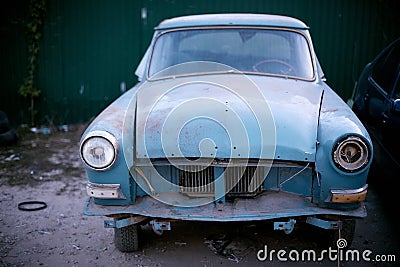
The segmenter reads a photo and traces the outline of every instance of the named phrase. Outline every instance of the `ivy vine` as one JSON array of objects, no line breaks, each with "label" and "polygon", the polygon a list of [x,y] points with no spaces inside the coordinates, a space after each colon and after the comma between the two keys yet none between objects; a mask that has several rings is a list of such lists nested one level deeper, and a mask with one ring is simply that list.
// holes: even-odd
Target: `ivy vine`
[{"label": "ivy vine", "polygon": [[45,14],[46,12],[46,0],[30,0],[29,5],[29,19],[26,25],[26,33],[28,45],[28,54],[27,75],[19,89],[19,94],[26,98],[30,100],[29,108],[31,123],[33,127],[35,124],[35,116],[37,112],[35,109],[35,99],[39,97],[42,91],[35,86],[35,79],[37,72],[37,66],[39,50],[39,41],[41,40]]}]

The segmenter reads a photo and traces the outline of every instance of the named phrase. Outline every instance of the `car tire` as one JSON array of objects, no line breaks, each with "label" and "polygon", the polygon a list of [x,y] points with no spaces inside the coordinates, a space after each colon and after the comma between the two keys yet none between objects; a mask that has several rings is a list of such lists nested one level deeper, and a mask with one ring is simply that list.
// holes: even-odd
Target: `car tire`
[{"label": "car tire", "polygon": [[122,228],[114,228],[114,242],[115,246],[119,251],[124,252],[133,252],[138,250],[139,246],[139,228],[137,224],[133,224]]}]

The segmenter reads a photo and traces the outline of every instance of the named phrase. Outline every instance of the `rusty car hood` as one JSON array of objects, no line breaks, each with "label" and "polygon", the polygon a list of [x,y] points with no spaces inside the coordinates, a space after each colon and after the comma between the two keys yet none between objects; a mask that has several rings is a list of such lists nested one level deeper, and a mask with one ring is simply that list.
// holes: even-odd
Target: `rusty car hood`
[{"label": "rusty car hood", "polygon": [[274,77],[256,76],[247,76],[232,74],[219,75],[205,75],[196,79],[192,77],[186,77],[146,82],[141,87],[137,93],[135,150],[136,158],[232,158],[275,159],[311,162],[315,162],[318,123],[320,106],[324,88],[316,83]]}]

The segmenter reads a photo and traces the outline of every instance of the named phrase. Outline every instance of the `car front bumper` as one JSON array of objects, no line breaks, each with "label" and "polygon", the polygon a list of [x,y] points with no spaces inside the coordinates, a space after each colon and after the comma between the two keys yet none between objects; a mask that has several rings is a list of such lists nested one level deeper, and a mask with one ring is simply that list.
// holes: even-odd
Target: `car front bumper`
[{"label": "car front bumper", "polygon": [[348,210],[343,210],[324,208],[319,207],[307,198],[290,193],[279,191],[266,191],[254,198],[238,198],[233,201],[220,204],[214,202],[204,205],[196,207],[181,207],[168,205],[148,196],[137,198],[136,202],[130,205],[124,206],[109,206],[99,205],[95,203],[93,198],[89,197],[85,203],[84,214],[91,216],[111,216],[124,214],[145,216],[152,218],[159,218],[177,220],[204,221],[246,221],[265,220],[281,218],[286,218],[302,216],[327,215],[335,215],[347,217],[361,218],[366,217],[367,213],[363,201],[356,209]]}]

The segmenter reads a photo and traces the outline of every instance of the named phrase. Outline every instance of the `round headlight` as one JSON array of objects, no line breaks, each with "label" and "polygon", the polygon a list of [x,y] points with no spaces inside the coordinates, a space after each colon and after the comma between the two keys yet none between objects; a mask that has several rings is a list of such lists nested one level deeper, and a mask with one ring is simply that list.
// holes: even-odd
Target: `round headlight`
[{"label": "round headlight", "polygon": [[366,142],[361,138],[357,136],[347,136],[337,142],[333,149],[333,160],[336,166],[340,169],[349,172],[354,172],[360,170],[365,167],[368,163],[370,158],[370,154],[369,147]]},{"label": "round headlight", "polygon": [[91,168],[98,170],[103,170],[109,168],[115,161],[117,153],[117,149],[118,145],[117,141],[114,136],[107,132],[99,131],[94,131],[85,138],[81,144],[81,156],[83,161]]}]

